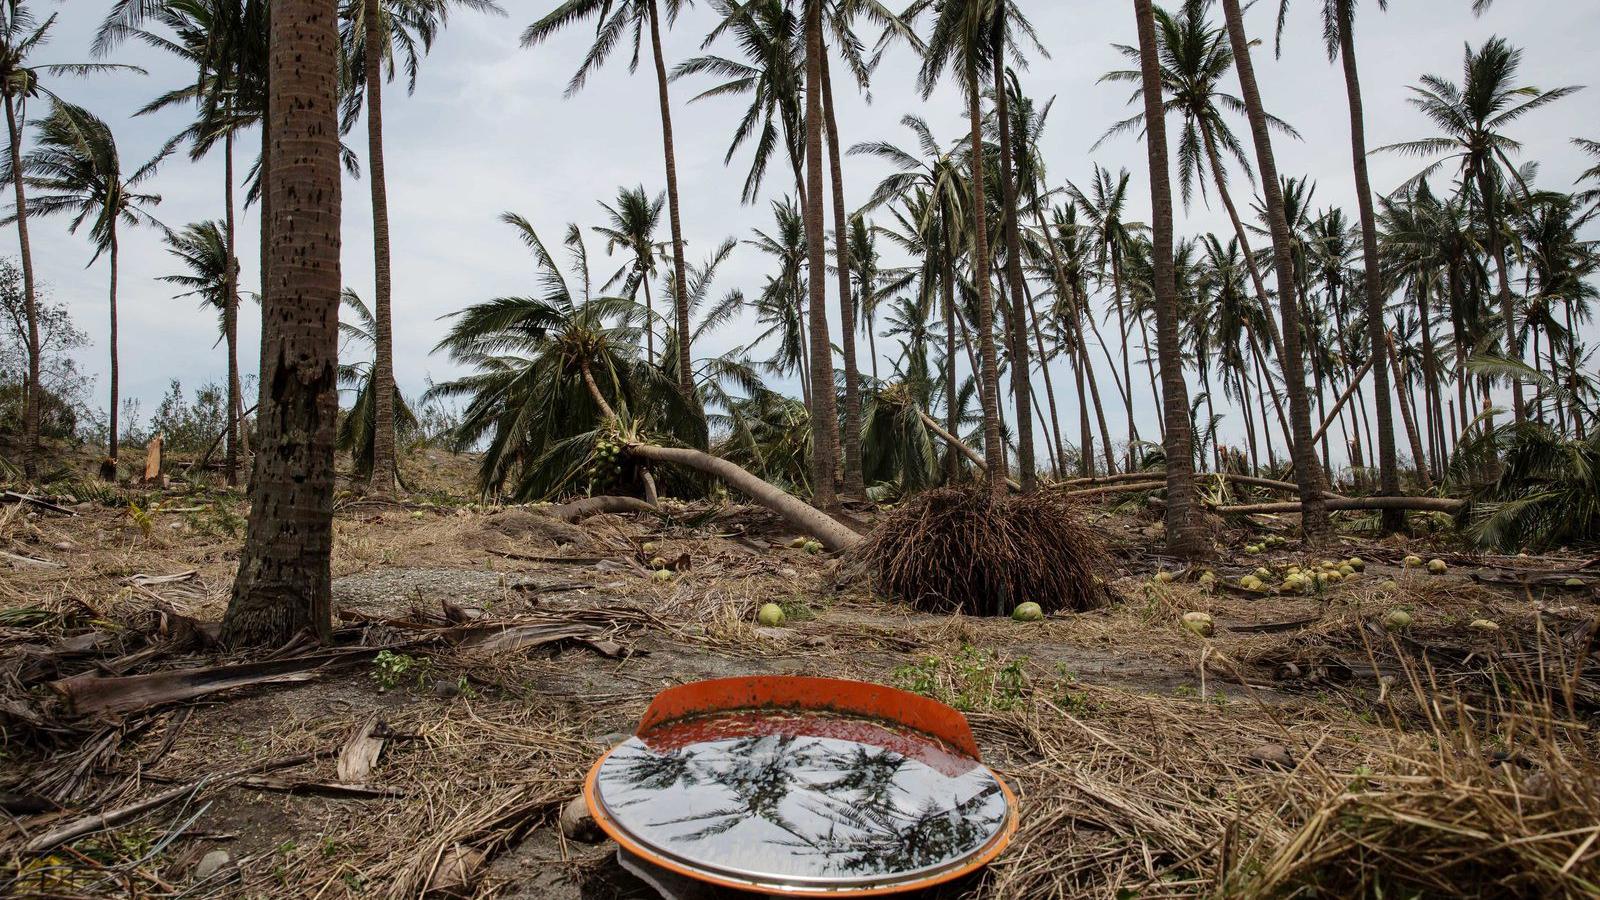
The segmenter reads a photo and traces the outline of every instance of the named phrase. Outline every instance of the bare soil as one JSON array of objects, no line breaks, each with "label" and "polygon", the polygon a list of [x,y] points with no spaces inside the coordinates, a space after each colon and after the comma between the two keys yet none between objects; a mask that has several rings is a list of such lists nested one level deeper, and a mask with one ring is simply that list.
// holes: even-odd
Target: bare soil
[{"label": "bare soil", "polygon": [[[986,759],[1021,792],[1023,829],[1012,849],[982,878],[951,891],[982,897],[1284,895],[1314,887],[1370,893],[1391,884],[1477,896],[1581,896],[1600,879],[1599,826],[1585,830],[1600,692],[1593,670],[1600,573],[1582,554],[1508,559],[1470,556],[1439,542],[1344,538],[1334,547],[1240,555],[1244,532],[1219,531],[1215,589],[1160,558],[1149,519],[1120,509],[1090,508],[1091,525],[1108,540],[1110,608],[1032,623],[924,615],[876,597],[840,560],[788,548],[792,535],[759,509],[672,506],[666,518],[599,516],[572,532],[539,527],[537,510],[478,507],[417,474],[413,502],[387,506],[345,497],[337,516],[335,607],[343,641],[376,646],[445,626],[450,608],[482,622],[568,621],[592,627],[610,645],[567,641],[487,656],[434,647],[407,654],[398,674],[373,663],[99,719],[76,717],[28,665],[49,659],[53,678],[120,667],[130,653],[151,649],[127,674],[235,660],[201,644],[177,642],[171,623],[220,619],[236,560],[245,507],[240,494],[211,489],[64,497],[73,517],[19,504],[0,506],[0,550],[45,564],[0,560],[0,702],[0,760],[0,798],[15,806],[0,822],[0,893],[70,896],[469,896],[591,898],[650,896],[598,848],[564,840],[553,820],[595,757],[632,728],[653,694],[670,685],[725,675],[790,672],[893,683],[955,704],[969,715]],[[297,786],[335,783],[338,749],[375,712],[391,735],[365,786],[393,796],[341,798],[227,782],[39,855],[19,848],[51,828],[199,778],[312,753],[312,759],[271,776]],[[1367,571],[1309,595],[1256,594],[1228,586],[1253,568],[1363,557]],[[1512,826],[1461,805],[1503,795],[1509,787],[1527,813]],[[111,635],[103,649],[66,658],[55,652],[91,631]],[[195,865],[216,848],[231,858],[221,875],[196,884]],[[757,627],[754,612],[767,601],[787,608],[785,628]],[[1216,632],[1207,640],[1181,627],[1184,612],[1209,612]],[[1442,576],[1400,565],[1410,552],[1451,562]],[[1437,861],[1430,876],[1412,876],[1401,842]],[[1424,789],[1456,797],[1457,806],[1411,809]],[[649,577],[653,556],[683,562],[669,582]],[[1385,630],[1383,618],[1396,607],[1411,612],[1410,629]],[[1470,811],[1478,853],[1451,836]],[[1567,867],[1555,875],[1541,869],[1531,845]],[[1509,693],[1545,718],[1506,712]],[[1402,812],[1446,829],[1396,825]],[[1473,867],[1492,855],[1497,869],[1487,879]],[[192,572],[166,584],[135,579]]]}]

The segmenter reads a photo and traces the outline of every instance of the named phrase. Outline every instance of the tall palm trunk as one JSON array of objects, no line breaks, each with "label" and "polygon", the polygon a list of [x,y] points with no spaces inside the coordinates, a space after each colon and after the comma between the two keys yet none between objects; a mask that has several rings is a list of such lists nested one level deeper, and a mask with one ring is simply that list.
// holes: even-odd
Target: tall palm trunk
[{"label": "tall palm trunk", "polygon": [[1005,82],[1005,14],[996,14],[991,34],[993,65],[993,88],[999,136],[1002,231],[1006,250],[1005,272],[1013,311],[1010,321],[1011,333],[1011,376],[1018,423],[1017,435],[1019,479],[1025,494],[1037,490],[1037,466],[1035,458],[1030,356],[1027,334],[1029,329],[1028,318],[1023,312],[1026,299],[1025,280],[1022,268],[1019,217],[1013,157],[1013,138],[1010,127],[1008,91]]},{"label": "tall palm trunk", "polygon": [[[953,263],[950,257],[949,223],[941,217],[941,240],[943,244],[939,251],[942,261],[940,278],[942,309],[945,327],[946,430],[953,435],[959,434],[960,410],[957,405],[959,392],[956,380],[957,372],[956,344],[957,324],[955,318],[955,275]],[[946,450],[945,464],[947,484],[954,482],[959,473],[960,461],[954,446]]]},{"label": "tall palm trunk", "polygon": [[1309,542],[1318,543],[1326,538],[1331,528],[1323,498],[1325,482],[1315,455],[1301,343],[1300,316],[1290,245],[1290,233],[1285,213],[1283,197],[1266,118],[1254,72],[1239,0],[1223,0],[1228,30],[1254,141],[1274,248],[1285,354],[1281,361],[1289,401],[1294,440],[1291,448],[1302,507],[1302,530]]},{"label": "tall palm trunk", "polygon": [[808,249],[809,272],[808,283],[812,399],[811,422],[813,440],[812,470],[815,505],[827,509],[836,505],[835,487],[838,429],[830,336],[826,311],[826,265],[823,182],[822,47],[821,0],[806,0],[805,23],[806,57],[806,201],[803,211]]},{"label": "tall palm trunk", "polygon": [[334,444],[337,415],[337,329],[340,289],[340,185],[338,115],[340,41],[335,0],[273,0],[269,60],[272,77],[265,128],[277,168],[271,179],[270,281],[265,299],[263,396],[246,537],[222,630],[223,642],[232,645],[279,646],[304,629],[326,641],[331,629],[330,613]]},{"label": "tall palm trunk", "polygon": [[117,297],[119,250],[114,218],[109,230],[109,292],[108,296],[109,312],[109,396],[107,465],[104,469],[109,472],[112,480],[116,480],[116,471],[119,443],[119,388],[120,380]]},{"label": "tall palm trunk", "polygon": [[[1352,0],[1338,0],[1341,25],[1339,39],[1350,114],[1353,165],[1362,235],[1364,267],[1369,276],[1365,280],[1368,337],[1375,355],[1373,368],[1380,495],[1397,496],[1400,490],[1389,375],[1383,357],[1385,327],[1383,321],[1384,292],[1380,275],[1382,269],[1372,191],[1368,170],[1363,104],[1349,5]],[[1381,529],[1391,534],[1404,526],[1405,514],[1399,510],[1384,510],[1381,515]]]},{"label": "tall palm trunk", "polygon": [[1050,358],[1046,353],[1038,315],[1031,289],[1024,281],[1024,301],[1027,315],[1025,325],[1032,333],[1040,362],[1040,371],[1045,387],[1049,415],[1050,435],[1053,439],[1053,445],[1049,448],[1055,460],[1054,473],[1058,480],[1063,477],[1060,460],[1065,458],[1065,450],[1062,438],[1058,408],[1049,366]]},{"label": "tall palm trunk", "polygon": [[1154,300],[1162,401],[1165,421],[1164,438],[1167,496],[1166,519],[1166,541],[1169,551],[1184,557],[1203,553],[1206,542],[1192,512],[1196,502],[1193,447],[1187,387],[1183,372],[1174,253],[1175,226],[1154,14],[1151,0],[1133,0],[1138,27],[1153,211]]},{"label": "tall palm trunk", "polygon": [[225,338],[228,357],[228,413],[225,435],[225,475],[227,484],[236,486],[238,477],[240,421],[242,417],[242,394],[238,361],[238,281],[239,267],[235,251],[235,233],[233,132],[230,128],[224,137],[225,201],[224,238],[226,246],[227,264],[224,282],[223,313]]},{"label": "tall palm trunk", "polygon": [[382,130],[382,78],[381,65],[387,46],[380,7],[381,0],[362,0],[365,51],[364,55],[369,177],[373,225],[375,286],[374,315],[375,322],[373,379],[374,405],[373,463],[370,475],[370,487],[375,496],[386,497],[395,493],[396,439],[394,417],[394,382],[391,302],[391,259]]},{"label": "tall palm trunk", "polygon": [[865,497],[865,488],[862,467],[860,378],[857,362],[855,310],[853,300],[841,152],[827,52],[824,45],[820,57],[825,133],[831,169],[832,202],[841,327],[841,344],[845,382],[842,441],[843,445],[843,491],[849,497]]},{"label": "tall palm trunk", "polygon": [[973,243],[972,263],[974,270],[974,282],[978,297],[978,346],[981,363],[980,378],[984,389],[981,393],[986,459],[990,461],[986,472],[990,494],[996,498],[1003,497],[1007,489],[1006,480],[1005,450],[1000,422],[998,361],[994,333],[995,310],[991,282],[986,190],[979,79],[975,61],[968,65],[966,88],[970,136]]},{"label": "tall palm trunk", "polygon": [[649,283],[649,273],[645,272],[640,279],[645,295],[647,314],[646,322],[647,358],[653,366],[659,363],[654,354],[654,320],[652,292]]},{"label": "tall palm trunk", "polygon": [[1133,465],[1133,446],[1140,438],[1135,420],[1132,399],[1132,387],[1130,357],[1130,329],[1124,304],[1124,293],[1121,272],[1120,253],[1114,245],[1111,250],[1111,260],[1113,283],[1113,303],[1117,312],[1119,336],[1121,340],[1122,378],[1121,384],[1127,420],[1128,445],[1126,449],[1125,468],[1131,472]]},{"label": "tall palm trunk", "polygon": [[34,276],[27,220],[27,211],[21,158],[22,136],[14,97],[8,92],[4,99],[8,130],[12,183],[15,199],[20,254],[23,277],[25,315],[27,322],[28,377],[25,385],[23,435],[23,469],[25,478],[32,480],[38,475],[41,385],[41,351]]},{"label": "tall palm trunk", "polygon": [[1396,351],[1392,332],[1385,332],[1386,346],[1393,370],[1403,424],[1412,450],[1414,465],[1419,482],[1424,490],[1431,489],[1431,481],[1420,437],[1413,413],[1413,404],[1408,402],[1409,386],[1398,355]]},{"label": "tall palm trunk", "polygon": [[673,246],[675,325],[678,337],[677,342],[679,389],[692,408],[699,409],[691,365],[689,301],[686,274],[685,252],[681,226],[680,208],[667,74],[662,47],[657,2],[651,0],[648,4],[648,20],[653,58],[656,71],[661,121],[671,234]]},{"label": "tall palm trunk", "polygon": [[[1499,230],[1497,194],[1488,177],[1486,167],[1481,166],[1475,177],[1484,211],[1490,252],[1496,267],[1497,289],[1505,330],[1505,355],[1508,360],[1522,361],[1517,334],[1515,304],[1510,287],[1508,266],[1503,238]],[[1524,395],[1521,380],[1512,375],[1513,407],[1514,421],[1520,424],[1525,420]]]}]

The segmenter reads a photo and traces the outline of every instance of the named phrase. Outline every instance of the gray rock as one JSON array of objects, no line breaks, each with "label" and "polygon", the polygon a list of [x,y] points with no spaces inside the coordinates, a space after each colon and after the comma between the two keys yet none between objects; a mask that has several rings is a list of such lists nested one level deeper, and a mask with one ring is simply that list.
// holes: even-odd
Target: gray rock
[{"label": "gray rock", "polygon": [[231,856],[224,850],[214,850],[205,854],[198,863],[194,871],[194,877],[196,881],[204,881],[210,879],[223,869],[231,864]]}]

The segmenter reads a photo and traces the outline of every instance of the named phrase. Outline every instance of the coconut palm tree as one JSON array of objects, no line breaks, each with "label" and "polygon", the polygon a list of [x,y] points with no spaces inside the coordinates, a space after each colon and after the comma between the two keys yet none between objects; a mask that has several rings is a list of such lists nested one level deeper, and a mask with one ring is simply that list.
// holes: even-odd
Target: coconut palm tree
[{"label": "coconut palm tree", "polygon": [[655,315],[650,283],[657,271],[657,255],[665,246],[655,238],[665,198],[664,192],[651,199],[641,184],[635,188],[619,188],[615,206],[602,202],[608,221],[606,225],[593,227],[593,231],[607,238],[607,254],[622,250],[631,256],[602,287],[606,291],[621,286],[621,294],[634,299],[642,287],[645,299],[647,359],[655,359]]},{"label": "coconut palm tree", "polygon": [[347,134],[365,108],[367,126],[369,183],[373,223],[375,288],[375,356],[372,375],[375,382],[375,463],[370,471],[372,491],[380,497],[394,493],[395,453],[395,427],[390,240],[382,124],[382,83],[394,79],[398,61],[407,73],[407,93],[414,91],[421,55],[426,55],[453,7],[504,16],[503,10],[491,0],[343,0],[340,10],[342,50],[350,72],[342,99],[342,128]]},{"label": "coconut palm tree", "polygon": [[813,498],[818,506],[827,510],[836,504],[834,481],[840,445],[832,354],[826,304],[826,262],[823,178],[823,106],[822,69],[824,56],[822,0],[804,0],[805,70],[805,192],[802,207],[805,222],[809,264],[808,293],[810,335],[812,458]]},{"label": "coconut palm tree", "polygon": [[[570,97],[583,87],[589,75],[603,66],[620,42],[632,41],[630,72],[636,71],[647,30],[655,69],[660,111],[676,297],[688,298],[686,268],[667,73],[661,42],[661,13],[657,0],[564,0],[556,8],[523,31],[521,42],[525,48],[536,46],[568,26],[593,18],[597,20],[596,38],[565,92]],[[679,343],[680,391],[687,400],[695,396],[690,375],[692,368],[689,341]],[[680,11],[694,0],[663,0],[668,26],[675,22]],[[675,324],[679,334],[691,334],[688,309],[680,302],[675,312]]]},{"label": "coconut palm tree", "polygon": [[[1096,165],[1090,191],[1085,192],[1069,181],[1066,189],[1086,220],[1083,226],[1093,243],[1095,260],[1102,282],[1109,280],[1113,289],[1112,303],[1118,317],[1119,332],[1125,336],[1129,334],[1127,294],[1124,278],[1124,262],[1135,236],[1147,228],[1143,224],[1126,220],[1127,192],[1132,177],[1125,168],[1114,178],[1108,170]],[[1140,440],[1133,414],[1131,370],[1129,343],[1125,337],[1122,343],[1122,376],[1117,382],[1122,393],[1127,416],[1129,455],[1125,463],[1131,467],[1132,445]],[[1088,315],[1093,323],[1092,310]]]},{"label": "coconut palm tree", "polygon": [[[376,361],[372,360],[339,363],[339,380],[341,388],[354,394],[351,406],[341,419],[336,439],[336,450],[351,455],[355,477],[368,479],[377,460],[377,405],[374,400]],[[342,295],[343,308],[350,313],[349,320],[341,318],[339,329],[342,340],[341,357],[347,356],[352,346],[375,353],[377,321],[371,309],[354,291],[347,288]],[[418,419],[397,387],[391,384],[391,400],[397,437],[404,440],[415,434],[419,426]],[[399,485],[401,480],[396,457],[390,460],[396,467],[390,478]]]},{"label": "coconut palm tree", "polygon": [[[144,115],[176,106],[195,106],[195,118],[175,140],[189,143],[191,160],[200,160],[221,142],[224,164],[224,241],[229,265],[225,275],[229,283],[221,295],[230,305],[221,312],[230,357],[229,406],[232,411],[225,432],[225,476],[229,484],[236,484],[242,433],[239,425],[244,413],[241,387],[237,374],[237,307],[239,266],[235,248],[235,136],[261,121],[266,111],[266,3],[262,0],[165,0],[153,9],[131,1],[116,4],[97,34],[92,52],[103,56],[124,40],[133,39],[178,58],[195,69],[196,78],[157,97],[135,114]],[[144,26],[147,18],[153,18],[167,34]]]},{"label": "coconut palm tree", "polygon": [[803,47],[800,22],[788,0],[709,0],[709,5],[721,18],[701,44],[706,49],[728,34],[745,57],[743,61],[715,53],[694,57],[679,63],[673,70],[672,79],[706,74],[720,79],[716,85],[691,98],[690,103],[723,96],[748,95],[751,102],[740,118],[724,160],[727,165],[746,142],[752,144],[752,159],[741,193],[742,203],[755,203],[773,154],[780,146],[786,151],[797,195],[804,197]]},{"label": "coconut palm tree", "polygon": [[1199,555],[1206,545],[1197,516],[1192,513],[1197,500],[1193,475],[1194,455],[1187,386],[1183,370],[1175,264],[1173,204],[1163,108],[1163,93],[1154,13],[1151,0],[1135,0],[1134,6],[1138,29],[1147,125],[1146,131],[1154,216],[1152,225],[1155,315],[1165,421],[1164,438],[1167,494],[1166,535],[1168,550],[1182,556]]},{"label": "coconut palm tree", "polygon": [[[195,297],[205,307],[216,310],[219,318],[219,338],[227,344],[227,364],[231,404],[238,401],[240,375],[238,369],[236,315],[238,298],[236,288],[237,266],[228,241],[228,229],[225,221],[208,220],[187,225],[179,232],[168,232],[164,237],[168,252],[182,263],[187,271],[180,274],[161,276],[161,280],[185,289],[177,298]],[[225,434],[229,442],[228,453],[236,452],[232,443],[238,433],[243,410],[231,408]],[[235,462],[228,465],[230,480]]]},{"label": "coconut palm tree", "polygon": [[22,160],[28,101],[42,96],[53,101],[58,99],[48,82],[58,77],[82,77],[102,73],[124,71],[143,73],[138,67],[98,63],[35,63],[31,56],[48,41],[58,14],[51,14],[41,24],[26,3],[17,0],[0,5],[0,93],[5,105],[9,152],[6,162],[9,168],[23,279],[23,294],[27,325],[28,370],[23,419],[23,475],[32,479],[38,471],[40,408],[40,330],[33,263],[28,228],[29,213]]},{"label": "coconut palm tree", "polygon": [[[1529,114],[1582,89],[1572,85],[1548,90],[1517,84],[1522,52],[1501,38],[1491,37],[1476,51],[1469,45],[1464,52],[1461,84],[1436,75],[1422,76],[1409,101],[1442,133],[1438,136],[1388,145],[1375,150],[1435,158],[1411,183],[1426,177],[1454,159],[1463,185],[1474,192],[1476,205],[1486,228],[1487,250],[1496,267],[1497,292],[1503,318],[1505,358],[1520,361],[1521,353],[1504,232],[1506,226],[1502,205],[1508,197],[1515,205],[1528,191],[1510,158],[1522,149],[1520,143],[1506,134],[1504,129]],[[1523,422],[1526,415],[1521,380],[1511,376],[1515,421]]]},{"label": "coconut palm tree", "polygon": [[[1207,173],[1228,216],[1243,252],[1250,279],[1266,314],[1263,318],[1275,354],[1282,359],[1282,340],[1274,321],[1270,299],[1245,227],[1230,192],[1227,161],[1235,162],[1252,182],[1255,176],[1245,148],[1229,123],[1227,114],[1242,115],[1245,111],[1243,100],[1225,90],[1222,82],[1234,68],[1233,54],[1224,29],[1213,26],[1208,17],[1209,2],[1186,0],[1177,15],[1156,8],[1161,80],[1167,94],[1164,111],[1181,119],[1176,158],[1182,199],[1187,209],[1197,186],[1204,199]],[[1107,72],[1100,81],[1136,85],[1128,103],[1137,107],[1142,101],[1140,69]],[[1095,146],[1113,136],[1144,128],[1145,117],[1142,111],[1112,126]],[[1297,139],[1299,135],[1287,122],[1270,115],[1266,118],[1271,129]],[[1132,61],[1139,61],[1139,48],[1118,44],[1116,50]]]},{"label": "coconut palm tree", "polygon": [[[21,160],[25,181],[35,192],[29,214],[35,216],[63,215],[69,219],[69,231],[75,234],[86,222],[93,251],[90,266],[104,254],[109,260],[109,426],[107,455],[102,474],[115,481],[119,436],[119,365],[118,322],[119,228],[152,225],[163,228],[147,209],[160,203],[160,196],[139,191],[140,186],[151,179],[170,150],[169,146],[130,173],[124,173],[116,142],[107,123],[85,110],[57,99],[48,115],[38,123],[38,145]],[[8,224],[21,219],[15,207],[0,223]]]},{"label": "coconut palm tree", "polygon": [[992,495],[1002,496],[1006,489],[1005,449],[1000,423],[998,358],[994,334],[995,306],[992,294],[990,235],[981,104],[985,73],[991,71],[997,6],[1011,6],[1010,0],[943,0],[933,5],[933,21],[918,81],[926,99],[948,69],[965,95],[969,123],[970,215],[972,281],[977,301],[977,336],[984,440],[988,486]]},{"label": "coconut palm tree", "polygon": [[1281,330],[1285,353],[1280,361],[1289,402],[1294,441],[1291,450],[1302,506],[1302,532],[1311,543],[1321,542],[1329,533],[1330,525],[1323,499],[1325,480],[1313,448],[1310,405],[1307,395],[1299,309],[1289,229],[1267,116],[1262,104],[1239,0],[1222,0],[1229,36],[1257,158],[1257,165],[1270,228],[1282,325]]},{"label": "coconut palm tree", "polygon": [[771,233],[756,229],[753,237],[744,243],[772,257],[778,265],[777,275],[770,275],[755,302],[757,321],[767,329],[747,346],[751,349],[775,337],[778,343],[771,358],[765,364],[770,372],[780,375],[799,374],[802,401],[808,408],[811,396],[805,318],[808,271],[805,223],[793,198],[787,196],[772,202],[775,227]]},{"label": "coconut palm tree", "polygon": [[272,215],[268,267],[274,288],[264,297],[262,400],[258,414],[257,448],[246,537],[221,636],[228,645],[280,646],[305,629],[325,641],[331,630],[331,568],[335,430],[337,422],[337,312],[340,301],[340,149],[338,140],[339,40],[334,0],[273,0],[269,68],[271,73],[267,145],[276,158],[294,157],[296,164],[272,175],[266,188]]}]

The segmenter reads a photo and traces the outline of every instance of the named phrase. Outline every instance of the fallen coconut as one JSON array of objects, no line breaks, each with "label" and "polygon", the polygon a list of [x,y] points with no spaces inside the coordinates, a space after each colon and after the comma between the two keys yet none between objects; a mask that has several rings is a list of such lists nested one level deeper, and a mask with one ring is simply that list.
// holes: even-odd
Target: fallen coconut
[{"label": "fallen coconut", "polygon": [[1448,565],[1444,560],[1435,558],[1429,561],[1427,565],[1429,572],[1436,575],[1445,573],[1448,569]]},{"label": "fallen coconut", "polygon": [[1398,631],[1411,627],[1413,619],[1410,613],[1402,609],[1394,609],[1389,612],[1385,618],[1384,623],[1387,630]]},{"label": "fallen coconut", "polygon": [[1194,611],[1185,613],[1181,618],[1181,623],[1184,628],[1202,637],[1211,637],[1214,633],[1214,621],[1209,613]]},{"label": "fallen coconut", "polygon": [[1487,632],[1496,632],[1500,630],[1500,626],[1496,622],[1486,619],[1478,619],[1471,622],[1468,627],[1477,630]]},{"label": "fallen coconut", "polygon": [[802,549],[810,542],[808,538],[801,536],[803,537],[797,537],[789,543],[789,547],[793,549]]},{"label": "fallen coconut", "polygon": [[1026,622],[1039,621],[1043,619],[1043,611],[1039,604],[1031,601],[1019,604],[1012,612],[1012,618],[1017,621]]},{"label": "fallen coconut", "polygon": [[669,570],[665,569],[659,569],[653,573],[654,580],[658,582],[667,582],[671,580],[674,574]]},{"label": "fallen coconut", "polygon": [[1563,583],[1564,586],[1570,588],[1581,588],[1586,586],[1586,583],[1583,579],[1575,577],[1568,577]]},{"label": "fallen coconut", "polygon": [[1379,589],[1387,591],[1393,591],[1398,590],[1399,585],[1394,579],[1387,579],[1379,584]]},{"label": "fallen coconut", "polygon": [[1360,557],[1352,557],[1345,563],[1358,572],[1364,571],[1366,564]]},{"label": "fallen coconut", "polygon": [[650,566],[654,569],[662,569],[668,567],[668,561],[661,557],[655,557],[650,562]]},{"label": "fallen coconut", "polygon": [[768,627],[780,627],[784,624],[786,617],[782,607],[775,603],[768,603],[759,608],[757,620],[761,625]]},{"label": "fallen coconut", "polygon": [[1172,583],[1175,579],[1171,572],[1161,571],[1154,576],[1154,581],[1158,583],[1165,584]]},{"label": "fallen coconut", "polygon": [[1407,555],[1403,561],[1404,568],[1419,568],[1423,566],[1424,562],[1420,557],[1413,555]]},{"label": "fallen coconut", "polygon": [[809,555],[816,555],[822,552],[823,546],[821,543],[813,540],[805,543],[802,549]]}]

